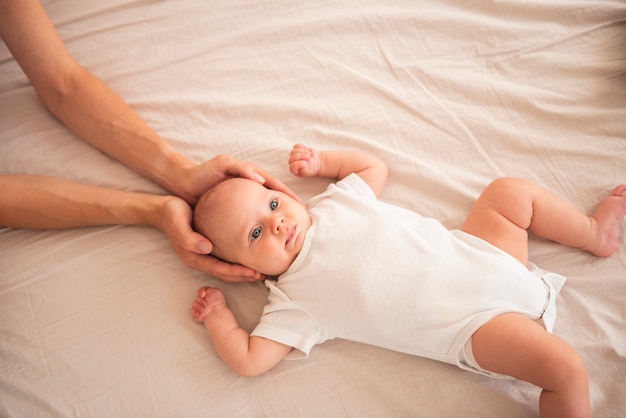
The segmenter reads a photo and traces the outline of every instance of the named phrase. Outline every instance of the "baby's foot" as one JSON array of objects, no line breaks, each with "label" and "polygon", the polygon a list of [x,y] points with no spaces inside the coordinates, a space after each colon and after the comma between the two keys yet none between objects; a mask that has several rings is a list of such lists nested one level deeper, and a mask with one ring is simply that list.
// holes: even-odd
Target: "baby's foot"
[{"label": "baby's foot", "polygon": [[226,307],[225,299],[223,293],[218,289],[207,287],[203,287],[198,290],[198,295],[196,299],[193,303],[190,312],[191,316],[198,322],[203,322],[208,317]]},{"label": "baby's foot", "polygon": [[623,184],[616,187],[598,206],[591,216],[591,221],[596,223],[596,234],[595,238],[591,244],[583,248],[595,255],[602,257],[606,257],[612,254],[616,250],[618,241],[619,227],[626,214],[626,185]]}]

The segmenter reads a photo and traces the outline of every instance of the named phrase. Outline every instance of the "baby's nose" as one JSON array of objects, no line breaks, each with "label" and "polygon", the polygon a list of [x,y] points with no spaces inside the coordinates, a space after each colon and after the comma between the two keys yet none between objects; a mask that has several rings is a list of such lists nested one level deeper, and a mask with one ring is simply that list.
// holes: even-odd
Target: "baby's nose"
[{"label": "baby's nose", "polygon": [[279,234],[284,226],[284,217],[280,216],[276,216],[272,218],[272,230],[275,234]]}]

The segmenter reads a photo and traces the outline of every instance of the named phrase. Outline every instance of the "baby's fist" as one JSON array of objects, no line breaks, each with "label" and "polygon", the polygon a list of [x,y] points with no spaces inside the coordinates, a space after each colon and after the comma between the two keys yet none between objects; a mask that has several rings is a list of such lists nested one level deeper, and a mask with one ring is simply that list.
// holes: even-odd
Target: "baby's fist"
[{"label": "baby's fist", "polygon": [[198,322],[202,322],[209,316],[221,310],[226,307],[226,301],[224,295],[219,289],[207,287],[203,287],[198,290],[198,294],[196,299],[193,303],[190,312],[191,316]]},{"label": "baby's fist", "polygon": [[289,167],[291,172],[295,175],[305,177],[315,176],[319,173],[321,162],[320,152],[303,144],[295,144],[291,151],[289,159]]}]

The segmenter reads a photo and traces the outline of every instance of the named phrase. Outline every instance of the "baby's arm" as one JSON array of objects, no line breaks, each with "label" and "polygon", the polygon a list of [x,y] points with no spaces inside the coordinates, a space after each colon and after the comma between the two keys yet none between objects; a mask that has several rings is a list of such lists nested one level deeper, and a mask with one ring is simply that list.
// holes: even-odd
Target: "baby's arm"
[{"label": "baby's arm", "polygon": [[240,327],[232,312],[227,305],[223,293],[215,288],[204,287],[198,290],[198,296],[191,308],[191,315],[198,321],[204,323],[205,327],[220,358],[233,370],[243,376],[257,376],[269,370],[277,364],[291,351],[292,347],[261,337],[252,336]]},{"label": "baby's arm", "polygon": [[352,173],[359,175],[370,187],[374,192],[377,197],[380,197],[386,183],[388,170],[384,162],[378,158],[372,155],[360,152],[352,151],[319,151],[301,144],[296,144],[292,149],[289,160],[290,171],[295,175],[305,177],[317,176],[342,179]]}]

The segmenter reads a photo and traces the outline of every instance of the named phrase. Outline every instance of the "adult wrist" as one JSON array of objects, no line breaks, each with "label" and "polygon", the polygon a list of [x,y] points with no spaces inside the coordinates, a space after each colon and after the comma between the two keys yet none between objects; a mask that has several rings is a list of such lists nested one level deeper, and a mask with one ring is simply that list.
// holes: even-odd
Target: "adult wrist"
[{"label": "adult wrist", "polygon": [[189,189],[189,174],[196,165],[190,161],[173,149],[163,150],[161,154],[162,162],[154,162],[154,179],[172,194],[183,199],[190,204],[195,203],[196,197]]}]

